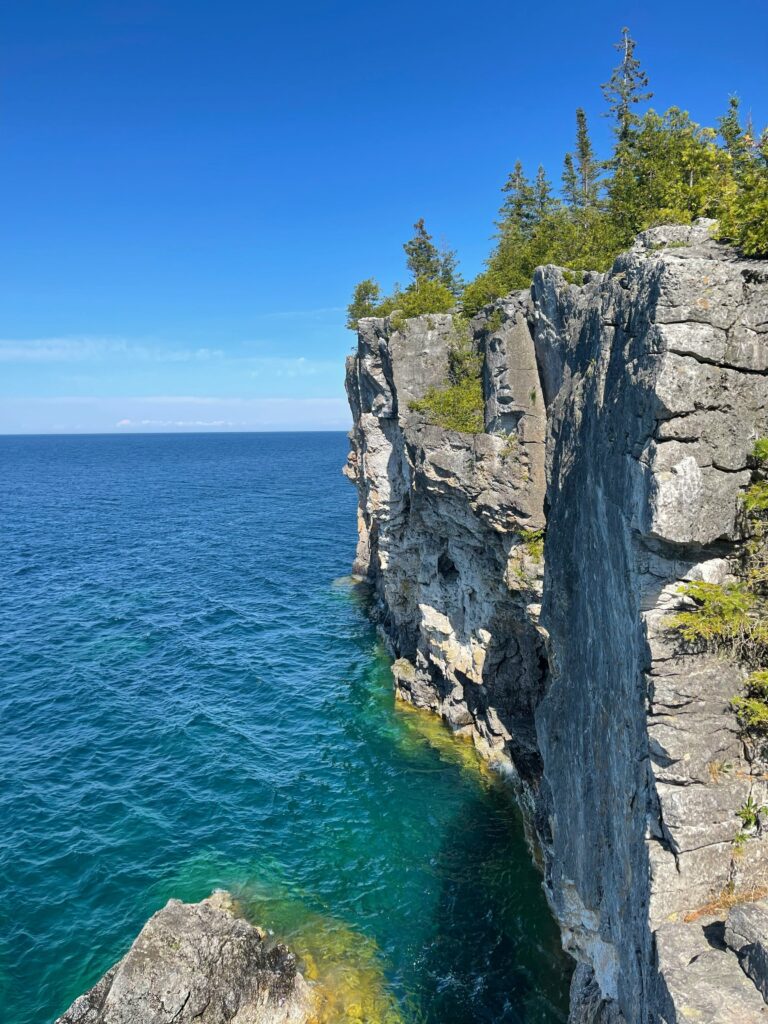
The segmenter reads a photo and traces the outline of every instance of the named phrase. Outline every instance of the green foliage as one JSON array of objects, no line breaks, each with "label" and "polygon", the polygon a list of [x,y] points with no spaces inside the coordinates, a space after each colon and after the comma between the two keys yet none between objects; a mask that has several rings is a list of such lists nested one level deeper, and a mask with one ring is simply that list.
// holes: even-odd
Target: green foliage
[{"label": "green foliage", "polygon": [[715,646],[734,642],[750,629],[750,613],[756,600],[744,583],[715,584],[702,581],[694,581],[682,585],[680,592],[695,602],[694,609],[680,612],[669,619],[669,627],[678,632],[687,642],[702,642]]},{"label": "green foliage", "polygon": [[736,713],[741,726],[747,731],[763,735],[768,735],[768,670],[763,669],[752,673],[745,682],[743,696],[734,697],[730,704]]},{"label": "green foliage", "polygon": [[430,234],[426,230],[424,219],[420,218],[414,225],[415,234],[408,242],[404,243],[403,248],[406,254],[406,262],[415,282],[421,279],[434,280],[439,279],[441,270],[439,254]]},{"label": "green foliage", "polygon": [[728,113],[719,120],[719,129],[730,161],[733,184],[731,198],[720,219],[720,228],[723,236],[732,240],[746,255],[759,256],[768,255],[768,131],[764,131],[760,139],[755,139],[751,128],[742,128],[739,116],[739,100],[733,96],[730,101]]},{"label": "green foliage", "polygon": [[410,403],[411,409],[425,414],[429,422],[442,428],[467,433],[482,433],[484,429],[484,403],[480,378],[465,380],[457,384],[451,384],[441,388],[430,388],[422,399]]},{"label": "green foliage", "polygon": [[762,830],[761,816],[768,813],[768,807],[758,805],[751,794],[736,812],[736,816],[740,818],[742,825],[734,839],[734,844],[737,850],[741,850],[747,841]]},{"label": "green foliage", "polygon": [[740,818],[745,829],[754,830],[760,826],[760,815],[768,813],[768,807],[764,806],[759,806],[750,794],[743,805],[737,810],[736,814]]},{"label": "green foliage", "polygon": [[456,300],[452,293],[441,281],[422,278],[397,296],[397,312],[402,320],[418,316],[423,314],[448,312],[455,304]]},{"label": "green foliage", "polygon": [[613,46],[621,55],[620,63],[613,69],[610,79],[601,86],[605,98],[614,122],[614,129],[619,145],[628,143],[638,119],[634,109],[635,105],[646,101],[654,95],[648,88],[648,78],[634,54],[636,43],[631,37],[628,28],[623,27],[621,40]]},{"label": "green foliage", "polygon": [[685,111],[672,107],[662,115],[649,110],[632,131],[631,145],[626,145],[607,188],[611,215],[621,236],[628,239],[638,231],[653,225],[667,223],[689,223],[697,217],[723,217],[733,200],[734,190],[728,154],[715,143],[716,132],[695,123]]},{"label": "green foliage", "polygon": [[347,310],[347,327],[353,330],[357,329],[359,320],[365,317],[375,316],[380,297],[380,287],[374,279],[369,278],[362,281],[355,287],[352,299]]},{"label": "green foliage", "polygon": [[[471,316],[488,303],[514,289],[529,287],[534,268],[551,262],[577,273],[587,270],[606,271],[639,231],[664,223],[689,223],[701,216],[720,220],[721,234],[732,239],[748,255],[768,253],[768,133],[757,144],[738,122],[738,101],[732,100],[728,115],[719,122],[724,145],[718,145],[717,130],[696,124],[685,111],[674,106],[662,114],[651,110],[641,115],[636,108],[651,97],[647,77],[635,57],[635,44],[626,28],[618,45],[622,59],[603,88],[614,123],[615,145],[611,158],[601,163],[594,153],[583,108],[577,109],[576,151],[565,155],[561,200],[554,199],[542,170],[533,185],[518,160],[503,189],[506,198],[501,211],[496,245],[480,275],[467,285],[462,297],[464,311]],[[604,168],[611,173],[602,181],[599,175]]]},{"label": "green foliage", "polygon": [[448,377],[444,387],[431,387],[422,399],[411,402],[410,409],[424,414],[429,422],[440,427],[465,433],[482,433],[484,429],[484,399],[481,380],[482,359],[473,348],[468,334],[466,322],[456,316],[454,324],[454,339],[449,351],[449,364]]},{"label": "green foliage", "polygon": [[752,451],[752,458],[762,465],[768,463],[768,438],[763,437],[756,440]]},{"label": "green foliage", "polygon": [[576,275],[588,270],[606,271],[641,229],[668,223],[690,223],[700,216],[717,219],[721,237],[734,243],[745,255],[768,255],[768,131],[758,138],[750,127],[741,126],[738,99],[733,98],[716,128],[697,125],[686,111],[674,106],[663,112],[638,110],[651,96],[647,76],[635,55],[636,44],[625,27],[616,48],[621,57],[603,91],[613,123],[615,146],[607,160],[598,159],[593,147],[583,107],[576,110],[576,141],[574,151],[565,155],[560,198],[555,197],[543,167],[539,166],[534,180],[529,179],[519,160],[504,184],[495,245],[481,273],[464,287],[454,251],[437,249],[421,218],[415,225],[415,235],[404,246],[412,281],[406,289],[382,300],[369,289],[375,281],[362,282],[351,303],[348,324],[354,326],[361,315],[385,315],[405,305],[422,313],[451,308],[442,301],[421,301],[422,281],[438,282],[454,297],[460,296],[464,314],[471,316],[497,298],[513,290],[529,287],[535,267],[553,263]]},{"label": "green foliage", "polygon": [[756,474],[759,478],[753,480],[752,484],[745,490],[742,497],[744,506],[750,518],[760,521],[768,510],[768,482],[765,478],[765,474],[768,469],[768,438],[760,438],[755,441],[751,455],[753,464],[756,464]]},{"label": "green foliage", "polygon": [[754,483],[744,492],[743,499],[744,507],[749,514],[756,515],[768,511],[768,481],[761,480]]},{"label": "green foliage", "polygon": [[596,159],[589,134],[585,111],[579,107],[576,112],[577,126],[576,157],[577,188],[575,205],[580,208],[594,207],[597,203],[599,192],[599,186],[600,166]]},{"label": "green foliage", "polygon": [[545,533],[544,529],[523,529],[518,532],[527,553],[532,560],[538,562],[542,560],[544,552],[544,541]]},{"label": "green foliage", "polygon": [[490,314],[486,320],[484,330],[490,335],[497,333],[501,327],[504,320],[504,314],[502,308],[496,307]]},{"label": "green foliage", "polygon": [[496,436],[503,438],[504,443],[499,452],[501,459],[505,460],[517,452],[519,445],[519,436],[514,433],[509,433],[499,432]]}]

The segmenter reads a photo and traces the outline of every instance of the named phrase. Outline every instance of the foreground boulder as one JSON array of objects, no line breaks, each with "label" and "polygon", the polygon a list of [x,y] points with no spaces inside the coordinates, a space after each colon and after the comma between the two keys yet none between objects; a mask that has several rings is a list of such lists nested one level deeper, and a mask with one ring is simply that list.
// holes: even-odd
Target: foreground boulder
[{"label": "foreground boulder", "polygon": [[737,955],[744,971],[754,982],[766,1003],[768,1003],[768,899],[751,903],[743,904],[732,909],[728,917],[725,932],[725,940],[728,945]]},{"label": "foreground boulder", "polygon": [[88,992],[77,999],[55,1024],[162,1024],[194,1022],[201,1024],[297,1024],[309,1020],[312,990],[298,971],[294,955],[284,946],[267,944],[264,932],[237,916],[230,894],[219,891],[196,905],[172,899],[148,921],[126,955]]}]

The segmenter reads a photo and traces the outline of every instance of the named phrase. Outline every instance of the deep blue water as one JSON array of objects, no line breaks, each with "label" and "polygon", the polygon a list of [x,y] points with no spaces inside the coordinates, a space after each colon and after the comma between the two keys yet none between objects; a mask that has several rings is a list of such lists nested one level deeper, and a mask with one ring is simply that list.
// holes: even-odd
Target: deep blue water
[{"label": "deep blue water", "polygon": [[0,822],[0,1001],[3,1024],[47,1024],[123,953],[148,916],[171,896],[199,900],[218,885],[233,889],[251,915],[297,946],[310,974],[338,987],[338,1022],[363,989],[364,1020],[549,1024],[564,1019],[568,971],[508,790],[432,718],[394,705],[387,663],[365,613],[363,596],[343,578],[352,562],[355,538],[355,491],[339,474],[347,449],[343,434],[0,437]]}]

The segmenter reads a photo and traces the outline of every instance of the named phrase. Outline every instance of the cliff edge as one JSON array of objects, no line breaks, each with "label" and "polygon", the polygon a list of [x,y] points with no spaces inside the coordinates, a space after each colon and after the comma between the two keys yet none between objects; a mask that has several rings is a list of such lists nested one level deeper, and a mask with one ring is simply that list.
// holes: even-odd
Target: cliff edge
[{"label": "cliff edge", "polygon": [[752,476],[749,459],[756,439],[768,435],[768,262],[744,259],[710,239],[709,223],[647,230],[606,274],[573,275],[551,266],[538,268],[530,290],[514,293],[481,312],[470,324],[471,341],[482,362],[485,431],[472,435],[435,426],[418,401],[445,382],[458,325],[450,314],[361,320],[357,353],[347,361],[347,388],[354,421],[347,474],[357,485],[359,540],[354,571],[370,580],[381,625],[396,658],[393,670],[399,696],[440,713],[455,730],[471,733],[480,751],[510,774],[526,813],[532,847],[543,866],[545,890],[573,959],[572,1022],[740,1022],[768,1020],[760,986],[747,974],[724,929],[725,905],[767,884],[768,842],[759,831],[736,848],[739,807],[768,803],[765,763],[743,736],[729,702],[743,684],[744,668],[720,654],[683,645],[668,626],[686,581],[727,582],[749,543],[740,499]]}]

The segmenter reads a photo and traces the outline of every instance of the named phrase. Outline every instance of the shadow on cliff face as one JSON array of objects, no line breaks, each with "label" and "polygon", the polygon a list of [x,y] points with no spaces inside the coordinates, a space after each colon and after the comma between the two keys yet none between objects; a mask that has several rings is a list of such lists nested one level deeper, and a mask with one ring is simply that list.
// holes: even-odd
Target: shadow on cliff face
[{"label": "shadow on cliff face", "polygon": [[498,779],[462,806],[434,863],[434,877],[442,880],[431,930],[432,938],[414,964],[415,980],[411,990],[419,993],[423,1018],[429,1024],[553,1024],[566,1021],[571,961],[561,950],[559,929],[542,904],[541,879],[533,865],[523,835],[523,827],[511,793],[502,779]]}]

